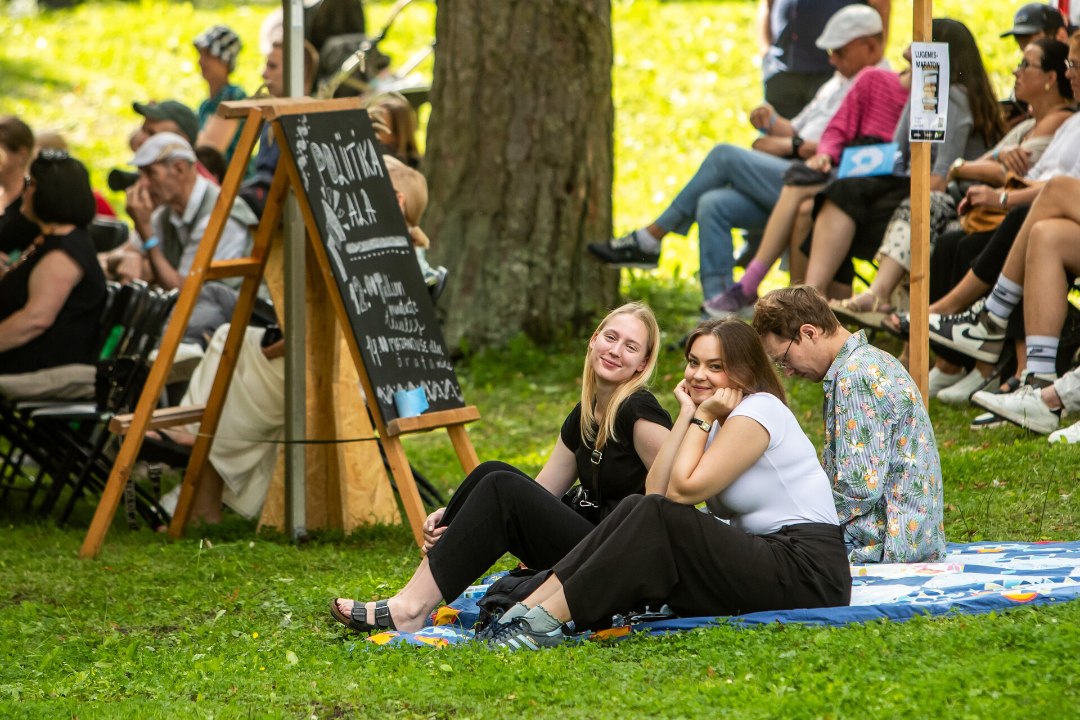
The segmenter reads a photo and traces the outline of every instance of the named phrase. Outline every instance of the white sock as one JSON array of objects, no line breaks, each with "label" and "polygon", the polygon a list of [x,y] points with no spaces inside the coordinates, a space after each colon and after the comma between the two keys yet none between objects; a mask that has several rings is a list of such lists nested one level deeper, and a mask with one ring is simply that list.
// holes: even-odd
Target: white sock
[{"label": "white sock", "polygon": [[529,612],[529,608],[519,601],[512,606],[501,615],[497,621],[500,624],[505,624],[518,617],[523,616]]},{"label": "white sock", "polygon": [[529,626],[534,632],[541,633],[545,633],[550,632],[562,626],[562,623],[548,612],[542,605],[537,605],[531,609],[524,615],[524,619],[528,622]]},{"label": "white sock", "polygon": [[640,228],[634,231],[634,236],[638,246],[642,250],[648,252],[655,253],[659,252],[661,242],[657,239],[645,228]]},{"label": "white sock", "polygon": [[1058,337],[1048,336],[1030,336],[1026,336],[1026,347],[1027,359],[1026,370],[1042,379],[1056,379],[1056,358],[1060,341]]},{"label": "white sock", "polygon": [[1024,290],[1022,285],[1020,285],[1001,274],[987,299],[985,306],[993,321],[1001,328],[1007,326],[1009,317],[1016,306],[1022,298]]}]

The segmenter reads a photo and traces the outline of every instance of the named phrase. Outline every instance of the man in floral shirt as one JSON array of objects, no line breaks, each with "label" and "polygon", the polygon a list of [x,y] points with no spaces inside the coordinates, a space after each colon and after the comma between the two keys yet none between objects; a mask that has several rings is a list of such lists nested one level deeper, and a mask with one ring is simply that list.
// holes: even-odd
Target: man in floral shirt
[{"label": "man in floral shirt", "polygon": [[823,382],[825,437],[822,465],[833,484],[834,497],[852,563],[877,562],[922,562],[942,559],[945,554],[941,468],[932,425],[913,379],[894,357],[867,343],[864,333],[853,334],[842,328],[824,300],[812,287],[800,286],[771,292],[756,303],[753,325],[782,374]]}]

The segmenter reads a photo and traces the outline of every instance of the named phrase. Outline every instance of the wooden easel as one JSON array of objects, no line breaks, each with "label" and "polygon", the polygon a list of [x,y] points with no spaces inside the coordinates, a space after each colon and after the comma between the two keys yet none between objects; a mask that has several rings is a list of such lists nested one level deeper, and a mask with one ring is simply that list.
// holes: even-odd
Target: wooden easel
[{"label": "wooden easel", "polygon": [[[95,557],[100,551],[147,431],[201,420],[201,430],[194,444],[169,532],[172,537],[180,537],[188,521],[251,314],[289,187],[302,188],[298,171],[287,149],[281,125],[274,122],[275,139],[283,150],[254,239],[251,257],[221,261],[212,260],[264,122],[273,121],[285,115],[312,114],[359,108],[358,100],[263,99],[223,103],[219,112],[227,117],[245,119],[243,130],[217,202],[159,348],[158,354],[133,414],[112,419],[110,431],[125,436],[80,552],[80,557]],[[469,472],[480,462],[463,426],[480,418],[476,407],[468,406],[386,422],[382,415],[354,333],[350,329],[344,304],[334,284],[325,248],[318,240],[318,231],[304,193],[296,192],[322,280],[345,338],[371,413],[417,544],[422,544],[422,525],[425,513],[400,436],[445,427],[464,471]],[[154,407],[160,397],[201,289],[207,281],[242,277],[239,296],[210,396],[204,408],[172,408],[155,412]]]}]

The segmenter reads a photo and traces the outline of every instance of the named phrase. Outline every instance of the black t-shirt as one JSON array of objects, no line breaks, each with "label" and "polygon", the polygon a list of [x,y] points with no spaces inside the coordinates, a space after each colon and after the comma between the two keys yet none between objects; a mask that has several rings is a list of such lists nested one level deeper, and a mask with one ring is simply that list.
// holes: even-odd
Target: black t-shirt
[{"label": "black t-shirt", "polygon": [[7,254],[26,249],[41,232],[37,224],[26,218],[21,212],[22,197],[20,194],[4,211],[0,218],[0,252]]},{"label": "black t-shirt", "polygon": [[[667,411],[662,408],[654,396],[646,390],[639,390],[624,401],[617,414],[615,424],[615,439],[610,439],[603,449],[599,464],[596,468],[595,477],[599,481],[601,502],[604,507],[604,514],[629,495],[643,493],[648,470],[639,457],[633,443],[633,428],[638,419],[646,420],[670,429],[673,421]],[[561,440],[574,453],[579,481],[589,491],[591,499],[597,497],[591,446],[582,439],[580,426],[581,418],[581,406],[579,402],[566,419],[561,430]]]},{"label": "black t-shirt", "polygon": [[77,229],[65,236],[45,236],[43,245],[23,262],[0,278],[0,322],[27,305],[30,274],[42,258],[54,251],[65,252],[82,270],[83,276],[73,289],[50,328],[36,338],[21,346],[0,353],[0,374],[8,374],[30,372],[71,363],[91,363],[96,359],[93,355],[98,334],[98,323],[106,297],[106,282],[86,229]]}]

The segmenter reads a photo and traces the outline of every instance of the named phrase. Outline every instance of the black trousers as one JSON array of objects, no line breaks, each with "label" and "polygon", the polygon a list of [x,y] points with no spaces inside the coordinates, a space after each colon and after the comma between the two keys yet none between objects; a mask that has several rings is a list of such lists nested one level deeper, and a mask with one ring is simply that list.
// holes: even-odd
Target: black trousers
[{"label": "black trousers", "polygon": [[788,526],[774,534],[758,536],[738,530],[708,514],[657,495],[628,497],[586,538],[553,568],[562,585],[576,627],[602,627],[613,614],[647,603],[664,602],[682,616],[733,615],[756,611],[849,605],[852,578],[840,527],[826,524],[803,524]]},{"label": "black trousers", "polygon": [[472,583],[506,553],[510,552],[532,569],[549,569],[591,532],[594,526],[517,468],[502,462],[484,462],[468,475],[449,502],[440,524],[448,528],[428,554],[430,569],[444,599],[449,602],[455,599]]}]

